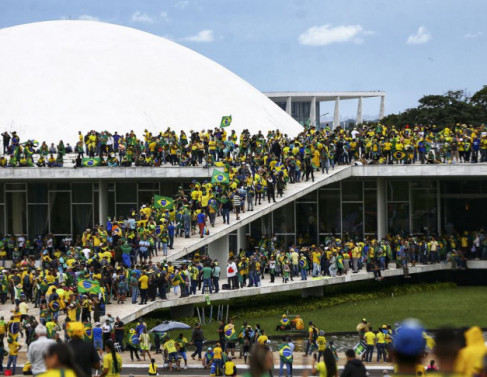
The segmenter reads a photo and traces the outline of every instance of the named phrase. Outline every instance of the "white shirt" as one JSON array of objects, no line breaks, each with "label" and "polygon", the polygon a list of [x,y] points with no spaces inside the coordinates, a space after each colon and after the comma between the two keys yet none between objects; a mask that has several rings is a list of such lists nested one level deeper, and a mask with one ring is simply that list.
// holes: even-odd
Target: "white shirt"
[{"label": "white shirt", "polygon": [[55,341],[44,336],[42,336],[30,344],[27,353],[27,357],[32,367],[32,371],[33,375],[37,375],[46,371],[46,368],[44,360],[44,355],[51,344],[56,344]]},{"label": "white shirt", "polygon": [[227,277],[233,277],[237,275],[237,267],[234,261],[227,266]]}]

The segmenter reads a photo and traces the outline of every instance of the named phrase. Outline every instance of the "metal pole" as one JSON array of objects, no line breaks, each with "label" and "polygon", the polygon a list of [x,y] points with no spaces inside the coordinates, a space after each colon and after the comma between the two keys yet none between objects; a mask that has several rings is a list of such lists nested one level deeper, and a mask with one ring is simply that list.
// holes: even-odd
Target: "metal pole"
[{"label": "metal pole", "polygon": [[213,305],[211,305],[210,308],[209,320],[208,323],[211,323],[212,321],[213,309]]},{"label": "metal pole", "polygon": [[205,310],[203,306],[202,309],[202,324],[205,324]]},{"label": "metal pole", "polygon": [[199,321],[200,325],[202,323],[199,309],[197,306],[196,308]]},{"label": "metal pole", "polygon": [[228,323],[229,311],[229,305],[227,305],[226,321],[226,323]]}]

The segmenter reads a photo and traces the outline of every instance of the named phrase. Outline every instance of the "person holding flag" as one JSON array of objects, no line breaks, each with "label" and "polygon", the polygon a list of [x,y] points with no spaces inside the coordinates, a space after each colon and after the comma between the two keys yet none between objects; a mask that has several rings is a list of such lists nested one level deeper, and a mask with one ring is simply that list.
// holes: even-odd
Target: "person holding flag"
[{"label": "person holding flag", "polygon": [[282,343],[278,347],[279,351],[280,363],[279,373],[279,377],[283,377],[283,371],[285,365],[288,377],[292,377],[293,367],[293,354],[295,346],[294,345],[289,337],[284,337]]},{"label": "person holding flag", "polygon": [[236,335],[235,327],[233,323],[233,320],[230,319],[228,324],[226,325],[224,329],[225,341],[225,352],[227,353],[231,352],[233,359],[235,356],[235,342],[238,338],[237,333]]}]

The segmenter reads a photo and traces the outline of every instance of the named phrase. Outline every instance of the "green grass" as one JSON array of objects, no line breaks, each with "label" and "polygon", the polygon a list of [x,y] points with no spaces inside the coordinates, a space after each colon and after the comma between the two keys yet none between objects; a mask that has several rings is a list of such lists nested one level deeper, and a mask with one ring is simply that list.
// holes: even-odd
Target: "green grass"
[{"label": "green grass", "polygon": [[[487,303],[483,298],[487,297],[487,287],[449,287],[441,289],[429,290],[395,296],[391,293],[386,297],[374,298],[362,301],[356,300],[328,307],[302,312],[294,311],[301,306],[289,304],[286,307],[290,315],[300,314],[306,323],[311,320],[320,328],[328,332],[354,331],[358,322],[364,317],[375,327],[388,323],[393,324],[407,318],[418,318],[426,328],[437,328],[443,326],[463,327],[473,325],[487,327],[487,318],[484,314],[487,310]],[[246,309],[241,307],[233,311],[230,305],[230,315],[233,319],[238,328],[245,319],[252,325],[259,323],[268,335],[277,335],[275,328],[279,320],[280,315],[255,315],[255,308],[248,308],[250,315],[246,315]],[[202,327],[208,340],[217,339],[217,322]],[[265,308],[259,303],[259,313],[265,312]],[[345,293],[338,293],[338,297],[347,294]],[[184,332],[188,337],[191,332]],[[317,300],[317,305],[321,303],[322,301]],[[208,312],[206,307],[206,316]]]}]

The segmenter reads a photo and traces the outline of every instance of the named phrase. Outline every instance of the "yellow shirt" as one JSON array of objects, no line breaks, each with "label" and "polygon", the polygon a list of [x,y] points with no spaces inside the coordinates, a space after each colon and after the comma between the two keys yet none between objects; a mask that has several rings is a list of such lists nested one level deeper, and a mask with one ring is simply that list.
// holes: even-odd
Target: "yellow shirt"
[{"label": "yellow shirt", "polygon": [[223,352],[221,347],[215,347],[213,350],[213,354],[214,354],[213,358],[216,359],[220,359],[222,358],[222,354]]},{"label": "yellow shirt", "polygon": [[[38,375],[40,377],[61,377],[61,370],[57,369],[52,369],[50,370],[45,372]],[[76,375],[74,371],[70,369],[64,369],[63,371],[64,377],[76,377]]]},{"label": "yellow shirt", "polygon": [[364,337],[367,345],[374,345],[375,343],[376,336],[373,332],[369,331],[365,333]]},{"label": "yellow shirt", "polygon": [[320,377],[327,377],[327,369],[325,364],[324,361],[318,362],[315,368],[317,372],[318,372]]},{"label": "yellow shirt", "polygon": [[227,361],[224,366],[225,372],[225,376],[232,376],[234,373],[235,367],[235,363],[234,365],[233,361]]},{"label": "yellow shirt", "polygon": [[326,338],[323,336],[318,336],[316,342],[318,346],[318,351],[325,351],[326,347]]},{"label": "yellow shirt", "polygon": [[171,339],[164,343],[164,349],[167,350],[168,354],[177,352],[176,344],[173,339],[172,341]]},{"label": "yellow shirt", "polygon": [[148,289],[148,283],[149,279],[147,275],[142,275],[139,279],[140,284],[140,288],[143,289]]},{"label": "yellow shirt", "polygon": [[268,341],[268,337],[265,335],[260,335],[257,340],[258,343],[260,344],[264,344]]},{"label": "yellow shirt", "polygon": [[14,341],[10,343],[8,343],[9,353],[10,356],[17,356],[18,354],[19,343],[18,343]]},{"label": "yellow shirt", "polygon": [[[116,377],[120,375],[120,372],[115,372],[114,367],[113,357],[111,353],[106,353],[103,357],[103,369],[108,369],[107,377]],[[121,356],[117,353],[116,354],[116,359],[118,363],[118,370],[121,371],[122,364],[122,360]]]}]

